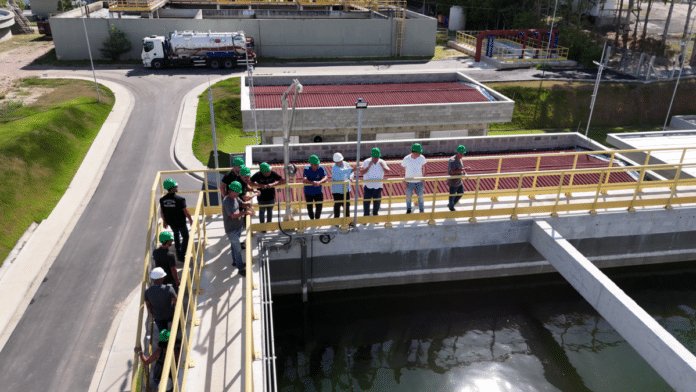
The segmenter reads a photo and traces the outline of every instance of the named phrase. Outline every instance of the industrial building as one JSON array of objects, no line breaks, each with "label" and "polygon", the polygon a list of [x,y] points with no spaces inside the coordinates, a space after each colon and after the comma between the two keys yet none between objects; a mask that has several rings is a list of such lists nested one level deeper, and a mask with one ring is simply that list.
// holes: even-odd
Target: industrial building
[{"label": "industrial building", "polygon": [[[94,58],[101,58],[99,49],[112,26],[124,32],[132,44],[132,50],[121,58],[140,59],[142,48],[142,38],[153,35],[163,36],[175,31],[204,31],[221,32],[242,31],[254,39],[256,55],[267,58],[309,58],[419,56],[433,56],[437,24],[436,19],[406,10],[403,0],[375,1],[353,1],[323,0],[311,2],[246,2],[242,4],[223,0],[193,2],[178,0],[151,0],[145,1],[115,0],[94,3],[82,8],[51,16],[49,20],[58,59],[65,60],[88,59],[88,54],[82,20],[84,19]],[[38,4],[35,12],[40,13],[43,8]]]}]

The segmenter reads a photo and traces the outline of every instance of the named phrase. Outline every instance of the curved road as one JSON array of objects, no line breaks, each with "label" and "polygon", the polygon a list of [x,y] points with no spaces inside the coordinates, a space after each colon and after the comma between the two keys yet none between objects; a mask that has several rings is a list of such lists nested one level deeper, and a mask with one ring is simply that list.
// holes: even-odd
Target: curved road
[{"label": "curved road", "polygon": [[[88,390],[105,339],[114,317],[127,296],[138,284],[144,252],[144,241],[152,182],[157,171],[180,169],[171,159],[170,148],[182,98],[193,88],[223,73],[205,70],[180,70],[155,73],[137,67],[133,69],[98,69],[98,78],[119,82],[132,93],[135,100],[133,110],[99,186],[19,323],[0,354],[0,384],[4,392],[35,391],[73,392]],[[539,80],[542,71],[533,70],[501,72],[468,68],[469,63],[457,59],[427,63],[388,65],[345,65],[258,67],[257,74],[355,73],[430,70],[461,70],[482,81],[494,81],[528,79]],[[69,75],[92,76],[88,70],[67,71],[45,71],[50,75]],[[583,73],[566,72],[563,76],[578,79],[595,78]],[[191,178],[181,181],[183,188],[194,189],[200,186]],[[554,72],[546,72],[545,78],[554,79]],[[189,199],[189,205],[195,205],[195,200]]]}]

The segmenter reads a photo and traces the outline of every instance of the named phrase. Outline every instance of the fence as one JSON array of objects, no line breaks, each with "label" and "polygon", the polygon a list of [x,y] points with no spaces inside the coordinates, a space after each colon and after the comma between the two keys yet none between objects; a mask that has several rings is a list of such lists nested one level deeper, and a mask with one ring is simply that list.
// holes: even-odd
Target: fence
[{"label": "fence", "polygon": [[[430,185],[425,187],[433,190],[423,195],[433,203],[429,212],[412,214],[396,213],[396,204],[404,201],[406,196],[393,196],[393,185],[403,182],[403,178],[362,181],[361,183],[381,181],[388,190],[382,198],[388,214],[376,216],[361,216],[356,219],[359,224],[382,223],[391,228],[393,222],[419,220],[427,220],[432,226],[437,219],[466,218],[473,222],[482,217],[508,217],[516,220],[519,215],[546,213],[556,217],[560,212],[587,211],[594,215],[598,210],[620,208],[630,212],[641,206],[662,206],[668,209],[675,205],[696,203],[696,187],[696,178],[682,178],[683,169],[696,167],[696,162],[684,162],[688,152],[696,151],[696,147],[655,149],[569,152],[553,154],[524,154],[511,156],[475,157],[465,159],[465,166],[482,159],[498,159],[498,165],[495,173],[460,176],[424,177],[419,179]],[[207,239],[204,217],[221,212],[221,206],[211,206],[211,194],[216,194],[218,189],[210,189],[206,180],[203,191],[183,191],[179,193],[197,193],[199,197],[194,211],[190,239],[184,263],[172,327],[171,337],[181,336],[181,349],[179,357],[174,356],[175,338],[170,339],[164,363],[163,375],[171,373],[174,391],[185,391],[188,369],[196,364],[189,359],[194,330],[199,321],[196,317],[196,307]],[[292,220],[269,223],[251,223],[251,218],[247,216],[246,259],[249,266],[256,262],[252,253],[252,233],[263,230],[295,229],[301,232],[312,227],[339,225],[346,229],[354,219],[350,217],[309,220],[303,218],[306,202],[300,199],[302,184],[291,182],[276,188],[290,187],[294,196],[288,203],[294,212]],[[144,314],[144,292],[149,282],[150,260],[151,250],[160,231],[158,193],[164,193],[161,186],[164,175],[179,175],[198,172],[205,178],[214,170],[158,172],[153,185],[141,286],[141,296],[136,345],[141,343]],[[250,273],[246,277],[244,300],[246,305],[245,323],[245,391],[253,392],[252,362],[261,358],[260,348],[262,344],[252,339],[252,321],[259,318],[253,311],[253,290],[259,290]],[[436,211],[437,202],[450,198],[449,189],[441,183],[453,178],[462,178],[471,190],[461,195],[464,200],[470,200],[471,208],[454,211]],[[679,151],[681,155],[680,163],[649,165],[650,159],[656,152]],[[572,161],[572,168],[560,170],[544,170],[543,159],[552,156],[560,156]],[[504,172],[503,159],[524,159],[535,164],[526,171]],[[643,166],[613,166],[627,153],[646,153]],[[577,168],[584,156],[603,154],[607,160],[607,167]],[[139,376],[142,383],[148,383],[148,372],[139,372],[140,358],[135,356],[131,390],[135,391]],[[674,171],[674,177],[667,179],[649,179],[648,173]],[[168,377],[163,377],[158,391],[165,391]],[[143,350],[149,355],[152,351],[152,340]],[[600,199],[600,195],[607,195],[609,191],[618,191],[616,195]],[[481,208],[484,199],[491,199],[491,204]],[[677,195],[678,187],[687,192],[682,195]],[[333,201],[327,200],[324,205],[333,205]],[[572,197],[574,193],[584,193],[579,197]],[[323,186],[331,186],[334,182],[326,182]],[[639,197],[647,189],[653,190]],[[279,208],[287,207],[284,201]]]},{"label": "fence", "polygon": [[[495,38],[491,57],[507,62],[514,61],[530,61],[541,62],[553,60],[554,61],[564,61],[568,59],[568,48],[563,47],[556,45],[549,52],[548,47],[548,40],[541,40],[541,48],[534,47],[535,39],[528,38],[526,47],[523,48],[524,43],[520,38],[507,37],[502,38]],[[477,38],[480,31],[457,31],[456,36],[456,41],[461,44],[467,45],[475,49],[477,45]]]}]

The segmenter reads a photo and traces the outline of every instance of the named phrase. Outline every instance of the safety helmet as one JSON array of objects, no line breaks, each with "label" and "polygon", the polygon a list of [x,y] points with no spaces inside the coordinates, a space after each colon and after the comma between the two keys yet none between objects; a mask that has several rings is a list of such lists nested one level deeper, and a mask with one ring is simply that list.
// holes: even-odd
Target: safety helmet
[{"label": "safety helmet", "polygon": [[233,181],[233,182],[229,184],[229,190],[240,194],[242,193],[242,184],[237,181]]},{"label": "safety helmet", "polygon": [[413,143],[411,151],[413,152],[422,153],[423,151],[422,146],[418,143]]},{"label": "safety helmet", "polygon": [[153,280],[156,280],[161,279],[167,276],[166,272],[160,267],[153,268],[150,274],[150,278]]},{"label": "safety helmet", "polygon": [[373,157],[377,157],[377,158],[381,157],[381,153],[379,149],[380,148],[374,147],[371,151],[371,156]]},{"label": "safety helmet", "polygon": [[173,238],[173,233],[170,231],[162,231],[159,235],[159,240],[161,243],[165,243],[172,240]]},{"label": "safety helmet", "polygon": [[457,152],[462,154],[466,154],[466,147],[462,145],[459,145],[456,150]]},{"label": "safety helmet", "polygon": [[166,330],[168,329],[162,329],[164,330],[160,331],[159,338],[159,342],[168,342],[170,338],[170,331]]},{"label": "safety helmet", "polygon": [[171,179],[166,179],[163,183],[163,185],[164,189],[169,190],[173,188],[178,186],[178,184],[175,180]]},{"label": "safety helmet", "polygon": [[340,152],[336,152],[333,156],[333,161],[337,163],[338,162],[340,162],[344,160],[344,158]]},{"label": "safety helmet", "polygon": [[319,157],[315,155],[311,155],[309,158],[309,163],[315,165],[319,165],[320,163]]},{"label": "safety helmet", "polygon": [[271,170],[271,168],[269,164],[265,162],[264,162],[260,164],[260,171],[263,173],[270,172]]},{"label": "safety helmet", "polygon": [[234,158],[232,166],[244,166],[245,164],[244,160],[242,158],[238,157]]},{"label": "safety helmet", "polygon": [[240,176],[249,176],[251,174],[251,170],[247,167],[246,166],[242,166],[240,170]]}]

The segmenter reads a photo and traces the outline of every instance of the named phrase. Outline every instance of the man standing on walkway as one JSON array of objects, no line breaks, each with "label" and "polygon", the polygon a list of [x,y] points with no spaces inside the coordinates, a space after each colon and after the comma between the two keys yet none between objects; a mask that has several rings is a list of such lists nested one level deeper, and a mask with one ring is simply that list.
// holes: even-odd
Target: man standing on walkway
[{"label": "man standing on walkway", "polygon": [[145,291],[144,297],[146,307],[150,315],[154,320],[160,332],[165,329],[169,330],[169,324],[173,321],[174,309],[177,299],[177,294],[172,286],[163,283],[166,274],[162,268],[158,267],[151,270],[150,277],[153,281],[153,285]]},{"label": "man standing on walkway", "polygon": [[[242,192],[242,186],[238,181],[233,181],[229,186],[226,198],[223,201],[223,217],[225,232],[231,244],[232,267],[237,266],[240,276],[245,276],[245,264],[241,252],[240,236],[244,226],[243,221],[246,215],[253,215],[253,209],[251,209],[251,204],[243,202],[239,196]],[[241,208],[248,208],[242,212]]]},{"label": "man standing on walkway", "polygon": [[192,226],[192,218],[187,209],[186,204],[186,200],[182,197],[175,194],[178,190],[178,183],[172,179],[164,180],[163,187],[169,192],[160,198],[160,210],[164,228],[171,227],[174,236],[175,249],[178,261],[184,261],[189,239],[189,235],[188,228],[186,224],[186,218]]},{"label": "man standing on walkway", "polygon": [[159,234],[159,241],[162,245],[153,251],[153,258],[155,263],[155,267],[161,267],[166,274],[163,283],[172,285],[177,292],[180,284],[174,256],[168,251],[173,242],[173,233],[168,231],[164,231]]},{"label": "man standing on walkway", "polygon": [[[427,169],[424,170],[424,166],[426,162],[425,158],[422,154],[422,146],[418,143],[412,144],[412,152],[404,158],[401,165],[405,168],[405,179],[423,177],[427,175]],[[418,197],[418,205],[420,213],[424,213],[424,201],[423,197],[424,189],[424,183],[420,180],[407,180],[406,195],[406,200],[407,214],[411,214],[412,197],[414,188]]]},{"label": "man standing on walkway", "polygon": [[[366,159],[363,163],[360,172],[364,180],[380,180],[384,178],[385,171],[390,173],[390,169],[384,160],[381,159],[381,151],[376,147],[371,150],[371,158]],[[380,182],[366,182],[363,189],[364,193],[363,198],[364,216],[370,216],[370,203],[373,199],[373,204],[372,215],[378,215],[381,202],[382,188],[383,184]]]},{"label": "man standing on walkway", "polygon": [[350,187],[347,183],[351,180],[353,180],[353,172],[356,170],[348,164],[344,163],[344,158],[341,153],[336,152],[333,157],[334,164],[332,167],[332,182],[343,182],[346,184],[332,184],[332,193],[334,200],[334,218],[339,218],[341,206],[344,206],[344,213],[346,217],[350,217]]},{"label": "man standing on walkway", "polygon": [[285,180],[280,175],[273,171],[268,163],[264,162],[260,164],[260,171],[251,176],[250,181],[251,185],[260,188],[260,193],[257,198],[260,210],[259,219],[260,223],[272,222],[273,208],[275,204],[275,187],[284,184]]},{"label": "man standing on walkway", "polygon": [[[308,214],[310,219],[320,219],[322,209],[323,195],[321,184],[327,182],[328,178],[325,169],[321,166],[318,156],[314,155],[309,157],[310,165],[305,167],[303,173],[303,183],[307,185],[304,188],[305,198],[307,205]],[[316,203],[313,206],[312,202]]]},{"label": "man standing on walkway", "polygon": [[229,185],[234,181],[238,181],[239,174],[241,169],[245,164],[244,160],[240,157],[236,157],[233,161],[231,170],[223,177],[220,183],[219,188],[221,193],[223,197],[227,196],[228,190]]},{"label": "man standing on walkway", "polygon": [[[448,164],[448,174],[451,176],[461,176],[467,174],[465,169],[470,169],[470,167],[463,168],[462,160],[466,152],[465,146],[459,145],[456,150],[456,154],[449,159]],[[450,211],[455,211],[455,206],[463,195],[464,190],[462,178],[455,178],[447,180],[449,187],[449,194],[450,194],[448,206]]]}]

